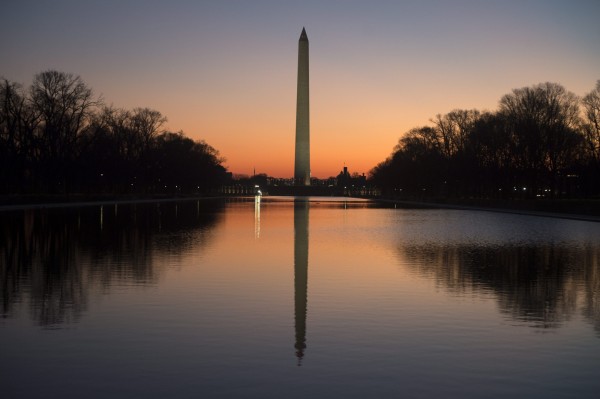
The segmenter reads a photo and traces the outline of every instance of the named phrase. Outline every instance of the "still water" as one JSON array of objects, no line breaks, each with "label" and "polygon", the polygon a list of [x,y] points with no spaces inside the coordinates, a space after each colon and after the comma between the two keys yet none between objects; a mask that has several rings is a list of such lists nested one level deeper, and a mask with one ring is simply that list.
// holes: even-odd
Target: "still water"
[{"label": "still water", "polygon": [[473,211],[406,209],[359,200],[267,197],[258,202],[253,199],[128,204],[0,212],[0,398],[280,398],[455,397],[597,398],[600,391],[600,223]]}]

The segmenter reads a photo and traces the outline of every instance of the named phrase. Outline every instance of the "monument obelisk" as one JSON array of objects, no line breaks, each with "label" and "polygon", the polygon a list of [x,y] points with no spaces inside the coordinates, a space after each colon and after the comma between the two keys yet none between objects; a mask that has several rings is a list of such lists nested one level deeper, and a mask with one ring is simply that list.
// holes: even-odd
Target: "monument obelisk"
[{"label": "monument obelisk", "polygon": [[299,40],[298,58],[297,95],[296,126],[295,159],[295,165],[294,180],[296,185],[310,186],[310,135],[309,112],[309,41],[304,27]]}]

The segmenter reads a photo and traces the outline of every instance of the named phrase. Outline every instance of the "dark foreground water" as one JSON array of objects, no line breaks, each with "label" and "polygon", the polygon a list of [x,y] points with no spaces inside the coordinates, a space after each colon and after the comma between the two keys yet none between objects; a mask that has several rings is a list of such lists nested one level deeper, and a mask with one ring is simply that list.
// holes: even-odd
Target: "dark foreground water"
[{"label": "dark foreground water", "polygon": [[471,211],[395,209],[364,201],[264,198],[260,202],[245,200],[184,202],[0,212],[0,398],[449,398],[597,398],[600,391],[600,223]]}]

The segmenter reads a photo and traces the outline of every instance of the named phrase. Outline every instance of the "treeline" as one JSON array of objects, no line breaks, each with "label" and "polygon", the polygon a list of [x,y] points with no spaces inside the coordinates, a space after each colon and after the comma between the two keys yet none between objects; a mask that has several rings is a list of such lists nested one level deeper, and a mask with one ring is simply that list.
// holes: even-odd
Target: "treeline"
[{"label": "treeline", "polygon": [[221,184],[228,175],[218,151],[203,141],[195,141],[184,136],[182,132],[174,133],[163,130],[166,119],[160,112],[148,108],[120,109],[105,105],[79,77],[71,74],[50,70],[36,74],[29,88],[3,78],[0,84],[0,193],[40,194],[101,193],[179,193],[204,192]]},{"label": "treeline", "polygon": [[370,180],[388,195],[431,197],[530,198],[548,197],[557,198],[600,196],[600,80],[595,88],[581,99],[558,84],[548,83],[516,89],[501,98],[497,112],[481,112],[477,110],[455,110],[444,115],[438,114],[432,121],[432,125],[412,129],[402,137],[390,156],[370,171]]}]

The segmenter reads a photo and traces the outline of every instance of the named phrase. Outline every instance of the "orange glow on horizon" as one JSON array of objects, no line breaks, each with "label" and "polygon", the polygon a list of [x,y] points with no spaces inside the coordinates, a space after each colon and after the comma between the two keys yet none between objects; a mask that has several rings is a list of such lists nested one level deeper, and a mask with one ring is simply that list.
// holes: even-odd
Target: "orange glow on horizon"
[{"label": "orange glow on horizon", "polygon": [[7,41],[0,67],[1,76],[27,87],[36,73],[51,69],[79,75],[107,104],[128,109],[147,107],[158,111],[169,119],[165,127],[194,139],[203,139],[221,153],[230,172],[237,174],[265,173],[275,177],[293,177],[298,41],[303,25],[310,41],[310,114],[311,176],[321,178],[337,175],[345,164],[351,173],[365,173],[388,157],[399,140],[409,129],[430,124],[430,119],[457,109],[495,110],[501,97],[514,89],[552,81],[581,96],[593,89],[598,76],[600,32],[596,20],[600,6],[597,2],[562,3],[537,0],[524,5],[519,2],[432,6],[426,3],[385,2],[375,7],[358,2],[344,5],[343,10],[319,3],[270,5],[249,3],[207,2],[165,3],[140,10],[132,1],[116,9],[98,1],[72,8],[69,4],[40,4],[33,9],[23,2],[11,2],[6,8],[8,17],[2,27],[6,37],[17,31],[16,39]]}]

